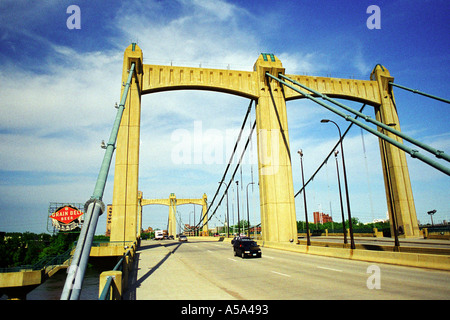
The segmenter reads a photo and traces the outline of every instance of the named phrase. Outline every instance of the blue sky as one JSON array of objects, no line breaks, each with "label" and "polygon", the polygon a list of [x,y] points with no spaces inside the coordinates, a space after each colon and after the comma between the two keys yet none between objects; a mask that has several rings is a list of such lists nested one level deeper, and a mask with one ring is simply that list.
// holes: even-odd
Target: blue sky
[{"label": "blue sky", "polygon": [[[21,231],[46,232],[48,202],[84,202],[91,196],[103,155],[100,142],[108,138],[115,115],[114,103],[119,100],[123,51],[132,42],[137,42],[143,51],[145,64],[185,65],[251,70],[260,52],[272,52],[282,61],[287,73],[366,79],[376,64],[383,64],[399,84],[449,99],[450,61],[450,3],[446,1],[194,1],[187,0],[157,1],[7,1],[0,2],[0,97],[0,231]],[[170,157],[177,146],[176,132],[192,133],[200,124],[203,134],[201,142],[205,149],[213,141],[231,145],[249,104],[246,99],[213,92],[178,91],[148,95],[142,98],[140,186],[145,198],[167,198],[172,191],[180,198],[201,197],[205,192],[211,201],[228,159],[224,150],[221,163],[179,164]],[[361,129],[354,127],[344,142],[353,216],[365,222],[386,217],[386,201],[377,139],[366,133],[362,134],[367,152],[363,153]],[[295,192],[301,187],[300,162],[296,150],[303,149],[306,178],[314,171],[337,140],[333,125],[320,124],[320,118],[335,120],[344,131],[348,123],[311,102],[298,100],[288,103],[289,131]],[[397,89],[395,93],[402,132],[450,153],[449,111],[446,104]],[[422,222],[429,222],[428,210],[437,209],[434,221],[449,220],[449,178],[419,161],[407,156],[418,219]],[[309,212],[321,210],[340,220],[334,158],[307,189]],[[143,227],[166,228],[168,209],[162,206],[144,207]],[[77,4],[81,10],[81,29],[69,30],[66,25],[68,5]],[[368,5],[377,4],[381,10],[381,29],[369,30],[366,25]],[[251,220],[259,222],[257,189],[249,189]],[[243,185],[249,184],[251,169],[256,174],[257,166],[246,163],[243,167]],[[105,203],[112,203],[113,165],[104,196]],[[179,206],[180,218],[187,224],[194,206]],[[221,207],[210,225],[224,221],[225,207]],[[302,201],[296,198],[297,220],[304,220]],[[106,218],[102,215],[97,230],[98,235],[104,232]],[[245,190],[240,190],[241,215],[245,208]],[[361,104],[346,102],[351,107],[359,109]],[[368,105],[364,113],[374,116]],[[234,188],[229,201],[236,197]]]}]

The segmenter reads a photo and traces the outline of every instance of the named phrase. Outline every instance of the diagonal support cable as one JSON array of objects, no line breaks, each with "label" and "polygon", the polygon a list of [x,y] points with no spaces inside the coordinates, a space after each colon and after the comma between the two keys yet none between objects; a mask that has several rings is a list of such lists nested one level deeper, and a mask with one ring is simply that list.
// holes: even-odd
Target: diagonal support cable
[{"label": "diagonal support cable", "polygon": [[367,131],[388,142],[411,155],[411,157],[416,158],[422,161],[440,171],[450,176],[450,168],[446,167],[443,165],[427,157],[422,154],[417,150],[411,148],[380,132],[355,119],[339,110],[333,107],[328,105],[320,100],[307,93],[280,79],[267,72],[265,74],[273,79],[278,81],[284,85],[301,94],[305,97],[319,104],[329,110],[345,119],[346,121],[350,121]]},{"label": "diagonal support cable", "polygon": [[[222,196],[213,213],[209,216],[207,221],[206,223],[210,221],[211,219],[215,214],[222,202],[224,198],[226,193],[227,193],[232,181],[233,181],[236,174],[241,164],[244,155],[251,139],[254,130],[256,126],[256,119],[253,124],[252,128],[248,137],[245,145],[240,157],[238,164],[235,169],[226,187],[225,191]],[[202,221],[202,220],[197,224],[197,226],[195,227],[202,228],[204,224],[202,226],[198,227]],[[212,207],[211,205],[208,209],[208,212],[210,207]],[[205,217],[203,215],[202,219]]]},{"label": "diagonal support cable", "polygon": [[99,216],[103,213],[105,206],[102,199],[114,150],[126,100],[135,68],[135,63],[132,63],[116,116],[101,166],[94,190],[90,200],[87,201],[85,205],[86,215],[85,222],[81,231],[74,254],[71,265],[69,267],[65,283],[60,300],[78,300],[80,295],[85,272],[91,249],[93,239]]},{"label": "diagonal support cable", "polygon": [[[329,153],[322,163],[311,176],[301,189],[296,193],[294,197],[298,197],[296,196],[301,193],[308,184],[313,180],[315,176],[321,169],[328,160],[333,153],[334,151],[345,137],[348,132],[353,125],[353,123],[351,123],[342,135],[342,136],[334,146]],[[360,112],[365,108],[366,104],[365,104],[361,107]],[[356,115],[355,119],[358,117]]]},{"label": "diagonal support cable", "polygon": [[446,161],[450,161],[450,156],[444,153],[444,151],[438,150],[411,137],[410,137],[402,132],[395,129],[362,113],[355,110],[333,99],[298,82],[283,75],[284,74],[279,74],[280,77],[289,81],[305,89],[334,104],[362,118],[367,122],[374,124],[379,127],[398,136],[407,141],[433,154],[438,158],[446,159]]},{"label": "diagonal support cable", "polygon": [[[219,192],[221,185],[224,180],[233,160],[235,154],[239,143],[249,115],[251,111],[254,100],[251,100],[248,107],[247,111],[237,139],[233,150],[226,168],[215,194],[210,204],[207,209],[207,210],[200,220],[196,227],[198,227],[203,220],[208,214]],[[228,191],[228,186],[227,189]]]},{"label": "diagonal support cable", "polygon": [[424,96],[450,104],[450,100],[449,100],[442,98],[429,94],[425,93],[415,89],[408,88],[404,86],[398,84],[392,83],[394,82],[389,82],[389,85],[397,87],[414,93],[419,94]]}]

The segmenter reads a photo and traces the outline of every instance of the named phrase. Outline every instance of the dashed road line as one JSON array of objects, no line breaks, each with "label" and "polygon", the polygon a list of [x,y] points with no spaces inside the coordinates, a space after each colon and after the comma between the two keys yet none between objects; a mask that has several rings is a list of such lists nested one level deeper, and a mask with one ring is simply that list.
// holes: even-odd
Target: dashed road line
[{"label": "dashed road line", "polygon": [[277,272],[275,271],[270,271],[273,273],[283,276],[287,277],[291,277],[291,276],[286,274]]},{"label": "dashed road line", "polygon": [[339,272],[343,272],[343,270],[336,269],[325,267],[317,266],[317,268],[328,270],[333,271]]}]

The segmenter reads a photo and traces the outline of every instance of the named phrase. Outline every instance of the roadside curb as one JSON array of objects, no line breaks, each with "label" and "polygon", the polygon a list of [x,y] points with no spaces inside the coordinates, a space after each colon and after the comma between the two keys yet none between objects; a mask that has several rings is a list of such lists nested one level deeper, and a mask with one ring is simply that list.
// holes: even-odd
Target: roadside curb
[{"label": "roadside curb", "polygon": [[450,256],[446,255],[427,254],[399,252],[389,252],[354,249],[309,246],[290,243],[284,243],[270,242],[258,240],[257,243],[262,247],[270,248],[294,252],[332,257],[355,260],[362,261],[374,262],[406,266],[450,271]]}]

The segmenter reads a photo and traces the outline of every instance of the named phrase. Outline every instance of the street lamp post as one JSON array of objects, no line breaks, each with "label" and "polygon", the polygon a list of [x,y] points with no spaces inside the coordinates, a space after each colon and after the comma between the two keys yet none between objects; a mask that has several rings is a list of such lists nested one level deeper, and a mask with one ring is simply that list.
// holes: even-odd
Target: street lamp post
[{"label": "street lamp post", "polygon": [[193,213],[193,211],[190,211],[189,216],[189,236],[191,236],[192,229],[191,218],[191,213]]},{"label": "street lamp post", "polygon": [[341,131],[339,127],[334,121],[327,119],[323,119],[322,118],[321,123],[325,123],[330,122],[334,124],[337,127],[339,135],[341,148],[341,153],[343,165],[344,180],[347,202],[347,207],[349,223],[350,235],[351,245],[351,249],[355,249],[355,246],[353,234],[351,216],[350,203],[349,199],[348,188],[346,170],[345,162],[344,158],[343,143],[342,138]]},{"label": "street lamp post", "polygon": [[194,231],[194,236],[196,236],[196,231],[197,227],[196,229],[195,218],[195,206],[194,204],[193,219],[193,224],[194,228],[193,233]]},{"label": "street lamp post", "polygon": [[254,182],[251,182],[247,184],[246,191],[247,208],[247,224],[248,222],[247,231],[248,237],[250,237],[250,229],[249,212],[249,208],[248,193],[248,189],[249,185],[254,184]]},{"label": "street lamp post", "polygon": [[225,185],[227,189],[226,193],[227,201],[227,238],[229,238],[229,214],[228,193],[228,186],[225,182],[221,181],[223,182],[219,182],[219,184],[221,183],[225,184]]},{"label": "street lamp post", "polygon": [[239,190],[238,183],[240,181],[236,181],[237,189],[237,204],[238,220],[238,236],[240,236],[240,221],[239,204],[239,195],[238,188]]},{"label": "street lamp post", "polygon": [[302,160],[303,154],[302,150],[300,149],[298,152],[300,156],[301,167],[302,179],[303,188],[304,204],[305,213],[306,227],[307,242],[307,246],[310,246],[311,244],[309,234],[309,227],[307,211],[306,194],[304,179],[303,164]]},{"label": "street lamp post", "polygon": [[433,220],[433,216],[436,212],[435,208],[434,210],[429,211],[427,212],[430,216],[431,218],[432,226],[434,226]]},{"label": "street lamp post", "polygon": [[337,156],[339,152],[338,150],[335,150],[334,154],[335,154],[336,165],[337,173],[338,184],[340,200],[341,211],[343,227],[344,243],[345,244],[347,244],[347,239],[346,232],[345,221],[343,205],[341,189],[340,179]]}]

